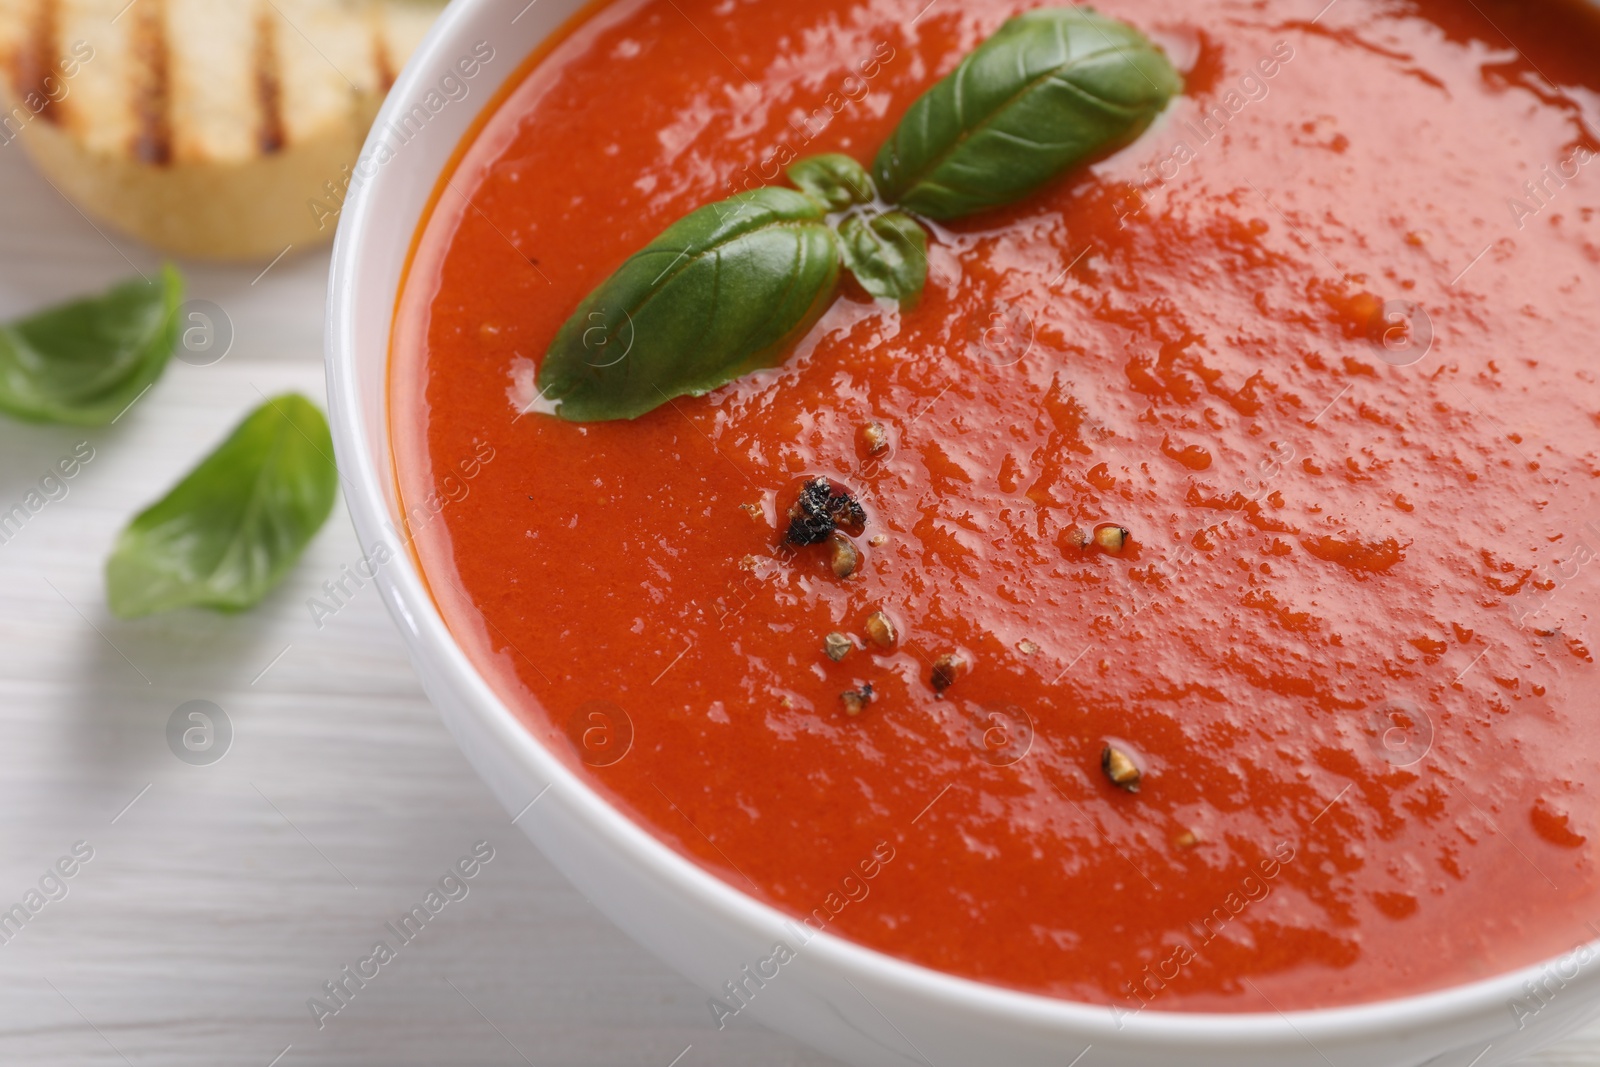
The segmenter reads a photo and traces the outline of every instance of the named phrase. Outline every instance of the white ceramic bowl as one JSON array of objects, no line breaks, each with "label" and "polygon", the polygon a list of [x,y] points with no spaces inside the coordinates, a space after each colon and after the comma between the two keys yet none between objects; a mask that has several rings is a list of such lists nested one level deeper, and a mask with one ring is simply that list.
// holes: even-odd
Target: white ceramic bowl
[{"label": "white ceramic bowl", "polygon": [[[803,944],[785,917],[695,866],[622,815],[532,738],[460,651],[398,539],[386,393],[391,322],[407,253],[440,175],[482,107],[542,41],[582,6],[578,0],[455,0],[397,82],[374,128],[341,220],[333,261],[327,337],[331,422],[349,508],[364,548],[387,544],[393,556],[376,581],[404,636],[424,686],[469,760],[532,840],[592,902],[635,939],[708,992],[727,998],[723,987],[785,942],[798,956],[752,995],[739,1021],[752,1017],[854,1065],[1065,1067],[1091,1046],[1083,1067],[1141,1067],[1178,1062],[1199,1067],[1497,1067],[1553,1041],[1600,1012],[1600,947],[1587,946],[1542,966],[1426,995],[1339,1009],[1281,1014],[1184,1014],[1150,1011],[1118,1019],[1111,1010],[998,989],[905,963],[824,933]],[[397,143],[390,132],[481,41],[496,53],[471,82],[468,97],[444,107],[384,164],[377,145]]]}]

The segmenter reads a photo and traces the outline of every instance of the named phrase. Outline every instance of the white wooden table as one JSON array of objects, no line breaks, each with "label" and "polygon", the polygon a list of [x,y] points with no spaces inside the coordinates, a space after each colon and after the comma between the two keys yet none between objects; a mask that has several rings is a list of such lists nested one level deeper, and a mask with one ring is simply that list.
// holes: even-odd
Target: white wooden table
[{"label": "white wooden table", "polygon": [[[0,549],[0,911],[19,901],[76,842],[87,842],[94,855],[0,951],[0,1064],[294,1067],[304,1064],[750,1067],[832,1063],[749,1023],[715,1031],[703,995],[620,935],[534,851],[479,783],[423,697],[384,609],[370,587],[318,630],[305,601],[360,553],[341,506],[288,583],[255,612],[231,618],[196,611],[121,624],[104,607],[100,566],[121,525],[185,471],[265,394],[293,387],[321,401],[325,252],[288,258],[267,272],[189,268],[191,295],[223,307],[237,335],[227,358],[204,368],[175,361],[163,380],[113,427],[88,431],[0,422],[0,512],[8,509],[81,440],[96,453],[62,499],[49,503]],[[15,146],[0,149],[0,317],[96,289],[159,261],[129,240],[102,235],[31,170]],[[306,1001],[357,959],[478,840],[491,842],[495,857],[398,958],[319,1030]],[[194,698],[215,702],[233,723],[232,746],[221,761],[197,767],[176,759],[165,734],[173,710]],[[1550,1065],[1600,1064],[1600,1027],[1539,1059]]]}]

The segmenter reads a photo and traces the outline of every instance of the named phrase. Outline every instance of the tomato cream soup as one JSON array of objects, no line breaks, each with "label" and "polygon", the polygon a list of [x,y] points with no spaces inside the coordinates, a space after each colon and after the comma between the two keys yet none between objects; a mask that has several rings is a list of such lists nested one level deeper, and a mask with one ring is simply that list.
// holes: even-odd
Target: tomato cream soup
[{"label": "tomato cream soup", "polygon": [[[691,210],[784,179],[793,160],[833,151],[868,165],[912,103],[1026,4],[1011,0],[619,0],[590,9],[522,73],[464,147],[421,232],[398,309],[392,389],[397,467],[415,552],[454,636],[531,733],[671,848],[806,926],[957,976],[1131,1012],[1292,1010],[1356,1003],[1471,981],[1573,950],[1600,922],[1595,600],[1600,586],[1600,142],[1600,24],[1581,4],[1467,0],[1217,0],[1106,0],[1098,10],[1149,35],[1185,84],[1144,134],[1003,207],[927,227],[928,282],[914,306],[873,299],[850,277],[817,323],[751,374],[628,420],[569,422],[538,401],[538,367],[562,323],[626,259]],[[833,542],[795,545],[786,536],[808,497],[824,517],[846,506]]]}]

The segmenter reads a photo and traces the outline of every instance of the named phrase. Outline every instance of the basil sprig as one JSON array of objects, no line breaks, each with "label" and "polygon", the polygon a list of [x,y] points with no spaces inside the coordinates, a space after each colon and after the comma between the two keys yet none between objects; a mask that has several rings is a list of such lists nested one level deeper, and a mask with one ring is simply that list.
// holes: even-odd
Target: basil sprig
[{"label": "basil sprig", "polygon": [[788,343],[805,332],[831,303],[840,277],[840,251],[821,202],[788,188],[761,188],[700,209],[674,224],[594,290],[559,330],[540,367],[536,382],[544,399],[557,402],[556,415],[583,422],[634,418],[680,395],[701,395],[774,360]]},{"label": "basil sprig", "polygon": [[953,219],[1020,199],[1066,170],[1134,140],[1182,88],[1182,79],[1165,56],[1137,29],[1084,8],[1042,8],[1011,19],[912,106],[877,157],[874,171],[881,194],[907,210],[938,220]]},{"label": "basil sprig", "polygon": [[845,264],[872,297],[898,301],[902,307],[911,307],[920,299],[928,272],[927,235],[920,223],[904,213],[893,211],[869,216],[856,215],[843,220],[838,228]]},{"label": "basil sprig", "polygon": [[824,154],[803,159],[789,168],[786,175],[797,187],[833,211],[850,213],[836,224],[844,265],[873,298],[895,300],[907,309],[917,302],[925,285],[928,268],[926,232],[914,219],[900,212],[884,213],[875,209],[861,210],[877,200],[874,179],[860,163],[844,154]]},{"label": "basil sprig", "polygon": [[787,170],[786,175],[795,186],[834,211],[845,210],[857,205],[871,204],[875,198],[874,182],[866,169],[853,158],[842,154],[823,154],[802,159]]},{"label": "basil sprig", "polygon": [[876,160],[872,174],[849,156],[828,153],[799,161],[786,172],[799,191],[766,187],[700,209],[670,227],[591,293],[557,332],[536,377],[546,409],[564,420],[591,421],[635,418],[678,396],[703,394],[775,360],[825,312],[835,297],[842,263],[870,295],[909,307],[921,297],[928,270],[927,233],[914,216],[946,221],[1015,201],[1067,170],[1135,139],[1183,87],[1182,79],[1161,51],[1136,29],[1085,8],[1042,8],[1012,19],[913,104]]},{"label": "basil sprig", "polygon": [[159,501],[138,515],[122,533],[106,566],[107,602],[117,616],[130,618],[186,606],[202,606],[232,613],[254,606],[282,579],[328,516],[336,499],[337,479],[329,427],[322,413],[302,395],[286,394],[267,401],[242,421],[226,440]]},{"label": "basil sprig", "polygon": [[178,333],[178,310],[184,291],[182,277],[168,265],[156,281],[128,281],[98,296],[65,303],[0,327],[0,410],[25,420],[98,426],[115,420],[162,373],[176,345]]}]

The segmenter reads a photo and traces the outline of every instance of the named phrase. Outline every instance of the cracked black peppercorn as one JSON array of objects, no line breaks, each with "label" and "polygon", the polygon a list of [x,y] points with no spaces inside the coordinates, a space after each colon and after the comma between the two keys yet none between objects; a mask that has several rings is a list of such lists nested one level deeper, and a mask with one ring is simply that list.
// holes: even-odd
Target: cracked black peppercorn
[{"label": "cracked black peppercorn", "polygon": [[861,504],[847,491],[835,491],[830,481],[824,477],[817,477],[807,482],[788,511],[789,525],[784,539],[793,546],[815,545],[824,541],[837,529],[853,535],[859,534],[865,526],[866,516]]}]

